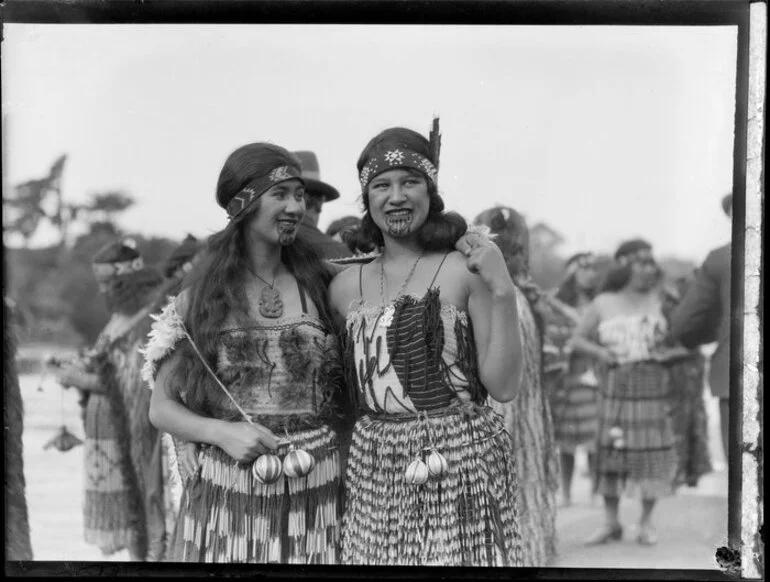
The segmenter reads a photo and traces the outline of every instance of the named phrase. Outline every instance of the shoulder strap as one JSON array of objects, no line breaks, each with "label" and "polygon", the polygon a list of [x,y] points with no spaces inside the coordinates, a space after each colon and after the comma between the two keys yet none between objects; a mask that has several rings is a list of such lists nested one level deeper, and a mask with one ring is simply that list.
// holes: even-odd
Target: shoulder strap
[{"label": "shoulder strap", "polygon": [[362,276],[362,274],[363,264],[362,264],[360,265],[359,266],[359,288],[360,298],[363,300]]},{"label": "shoulder strap", "polygon": [[297,285],[301,303],[302,311],[304,314],[308,313],[307,308],[307,304],[306,295],[302,285],[297,280]]},{"label": "shoulder strap", "polygon": [[429,288],[432,288],[439,273],[439,272],[445,261],[448,256],[449,252],[447,252],[442,259],[439,265],[429,286]]}]

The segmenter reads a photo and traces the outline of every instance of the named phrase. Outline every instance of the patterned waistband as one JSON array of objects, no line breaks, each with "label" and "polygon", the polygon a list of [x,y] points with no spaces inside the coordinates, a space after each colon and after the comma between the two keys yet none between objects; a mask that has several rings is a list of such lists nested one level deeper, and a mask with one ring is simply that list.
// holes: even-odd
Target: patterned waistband
[{"label": "patterned waistband", "polygon": [[665,367],[666,364],[657,360],[651,359],[645,359],[641,360],[637,360],[617,363],[610,364],[606,366],[610,370],[626,369],[640,367]]},{"label": "patterned waistband", "polygon": [[306,431],[332,426],[335,420],[329,415],[310,414],[290,415],[250,415],[252,421],[261,425],[275,433]]},{"label": "patterned waistband", "polygon": [[485,411],[493,412],[489,407],[481,405],[468,401],[455,401],[450,405],[439,409],[400,413],[384,412],[364,410],[362,415],[372,420],[391,422],[405,422],[461,415],[476,415]]},{"label": "patterned waistband", "polygon": [[[330,453],[339,449],[339,437],[337,432],[331,428],[325,425],[321,427],[295,431],[274,432],[279,441],[277,449],[271,453],[281,457],[290,451],[290,444],[297,448],[304,449],[314,454],[321,453]],[[231,464],[239,464],[217,446],[208,444],[201,444],[201,451],[223,462]]]}]

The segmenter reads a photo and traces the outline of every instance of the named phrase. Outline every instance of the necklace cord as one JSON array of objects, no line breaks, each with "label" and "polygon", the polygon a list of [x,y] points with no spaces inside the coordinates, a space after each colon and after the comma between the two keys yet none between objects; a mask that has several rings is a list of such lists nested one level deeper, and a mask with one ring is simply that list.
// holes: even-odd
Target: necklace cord
[{"label": "necklace cord", "polygon": [[[394,301],[398,299],[403,293],[408,283],[411,279],[416,269],[417,265],[425,254],[424,250],[414,262],[407,276],[404,280],[398,291]],[[384,263],[384,256],[380,255],[380,280],[381,300],[384,305],[386,302],[385,292],[384,289],[386,285]]]}]

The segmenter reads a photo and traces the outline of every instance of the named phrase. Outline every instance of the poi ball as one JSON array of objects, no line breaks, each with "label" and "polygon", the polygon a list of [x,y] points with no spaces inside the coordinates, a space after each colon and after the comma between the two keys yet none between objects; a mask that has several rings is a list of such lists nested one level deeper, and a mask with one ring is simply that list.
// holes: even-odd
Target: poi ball
[{"label": "poi ball", "polygon": [[625,447],[625,442],[623,439],[619,439],[614,442],[614,448],[619,449],[624,449]]},{"label": "poi ball", "polygon": [[613,426],[609,431],[609,436],[613,439],[621,439],[623,436],[623,432],[622,428],[618,426]]},{"label": "poi ball", "polygon": [[427,461],[427,465],[430,475],[437,477],[441,477],[448,471],[448,462],[444,455],[434,450],[429,454]]},{"label": "poi ball", "polygon": [[262,484],[271,484],[277,481],[282,476],[283,468],[281,461],[277,456],[270,454],[264,454],[256,459],[252,466],[252,472],[255,479]]},{"label": "poi ball", "polygon": [[292,449],[285,457],[283,463],[283,471],[288,477],[295,478],[303,477],[309,474],[315,468],[315,460],[313,456],[305,450],[299,449]]},{"label": "poi ball", "polygon": [[422,460],[418,459],[411,462],[408,466],[405,472],[405,477],[407,482],[413,485],[422,485],[428,480],[429,474],[428,467]]}]

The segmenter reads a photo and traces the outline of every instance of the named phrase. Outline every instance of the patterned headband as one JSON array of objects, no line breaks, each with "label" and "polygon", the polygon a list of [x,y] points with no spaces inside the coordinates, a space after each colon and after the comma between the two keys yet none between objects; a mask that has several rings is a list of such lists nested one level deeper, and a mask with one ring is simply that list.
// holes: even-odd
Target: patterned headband
[{"label": "patterned headband", "polygon": [[566,273],[567,277],[573,276],[580,268],[584,268],[592,266],[595,266],[595,257],[591,254],[585,254],[575,259],[568,265],[566,269]]},{"label": "patterned headband", "polygon": [[405,148],[401,149],[397,148],[376,155],[369,159],[363,168],[359,176],[362,189],[364,192],[368,184],[376,175],[394,168],[409,168],[417,170],[427,175],[430,180],[435,184],[437,181],[437,168],[430,160],[418,153]]},{"label": "patterned headband", "polygon": [[138,257],[131,260],[107,263],[96,263],[92,265],[93,272],[97,280],[101,282],[105,282],[116,276],[126,275],[138,272],[144,268],[143,257]]},{"label": "patterned headband", "polygon": [[245,211],[251,204],[255,200],[270,188],[280,182],[292,179],[298,179],[304,184],[301,172],[299,168],[292,166],[279,166],[268,173],[253,180],[230,200],[227,205],[226,210],[231,220]]}]

